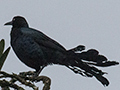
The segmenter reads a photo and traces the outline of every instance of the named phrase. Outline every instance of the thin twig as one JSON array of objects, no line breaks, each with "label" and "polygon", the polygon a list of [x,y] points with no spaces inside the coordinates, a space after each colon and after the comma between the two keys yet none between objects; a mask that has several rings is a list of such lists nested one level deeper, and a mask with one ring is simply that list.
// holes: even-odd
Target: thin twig
[{"label": "thin twig", "polygon": [[[38,87],[33,84],[33,82],[36,82],[43,81],[44,85],[43,90],[50,90],[51,80],[51,79],[46,76],[40,76],[36,77],[32,76],[34,75],[34,72],[31,71],[27,72],[23,72],[19,74],[18,75],[13,73],[14,74],[9,74],[3,71],[0,71],[0,78],[4,80],[0,80],[0,85],[2,88],[2,90],[4,90],[6,89],[3,88],[8,88],[8,89],[5,90],[8,90],[9,90],[9,88],[9,87],[19,90],[26,90],[14,83],[17,81],[18,81],[23,84],[23,85],[28,86],[32,88],[34,89],[32,90],[38,90]],[[11,78],[11,80],[9,81],[5,80],[5,78]]]}]

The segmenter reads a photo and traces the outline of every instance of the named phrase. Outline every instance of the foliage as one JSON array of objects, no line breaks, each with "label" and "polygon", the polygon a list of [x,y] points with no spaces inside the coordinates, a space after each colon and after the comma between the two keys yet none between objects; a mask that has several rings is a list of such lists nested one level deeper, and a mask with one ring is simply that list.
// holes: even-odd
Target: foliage
[{"label": "foliage", "polygon": [[3,38],[0,42],[0,70],[1,70],[4,63],[6,59],[6,57],[7,57],[10,50],[10,48],[9,46],[5,52],[3,52],[4,50],[5,42]]}]

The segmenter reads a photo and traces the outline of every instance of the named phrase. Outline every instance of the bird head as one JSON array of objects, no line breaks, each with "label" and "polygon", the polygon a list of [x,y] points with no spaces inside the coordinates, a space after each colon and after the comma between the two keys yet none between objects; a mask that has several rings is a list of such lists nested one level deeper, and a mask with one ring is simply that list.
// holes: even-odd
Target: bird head
[{"label": "bird head", "polygon": [[6,23],[3,25],[12,25],[14,29],[15,28],[26,27],[29,27],[27,22],[24,17],[20,16],[16,16],[14,17],[13,17],[12,21]]}]

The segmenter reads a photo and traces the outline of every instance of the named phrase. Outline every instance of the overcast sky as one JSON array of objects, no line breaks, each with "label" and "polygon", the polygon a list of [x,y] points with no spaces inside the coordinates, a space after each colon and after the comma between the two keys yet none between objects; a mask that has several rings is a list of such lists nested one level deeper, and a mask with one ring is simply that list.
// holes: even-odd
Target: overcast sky
[{"label": "overcast sky", "polygon": [[[81,44],[86,46],[86,50],[93,48],[97,49],[102,54],[106,56],[109,60],[113,60],[120,61],[120,0],[0,0],[0,39],[5,39],[6,44],[6,48],[11,45],[10,44],[10,38],[9,34],[10,34],[11,27],[7,26],[5,28],[4,23],[5,23],[11,20],[14,16],[19,15],[24,16],[27,20],[30,26],[31,27],[40,30],[61,44],[67,49],[69,49]],[[52,81],[51,90],[119,90],[120,88],[120,66],[115,66],[108,68],[99,68],[101,69],[108,72],[108,74],[104,76],[107,77],[111,84],[107,87],[103,87],[101,83],[99,82],[94,78],[87,78],[80,76],[82,75],[75,74],[70,70],[65,67],[56,65],[52,66],[49,66],[44,69],[41,74],[41,75],[45,75],[51,78]],[[10,73],[14,72],[15,73],[19,73],[19,72],[32,70],[34,70],[26,66],[17,58],[12,49],[11,50],[8,57],[2,70],[6,71]],[[42,86],[42,83],[37,84],[41,86]]]}]

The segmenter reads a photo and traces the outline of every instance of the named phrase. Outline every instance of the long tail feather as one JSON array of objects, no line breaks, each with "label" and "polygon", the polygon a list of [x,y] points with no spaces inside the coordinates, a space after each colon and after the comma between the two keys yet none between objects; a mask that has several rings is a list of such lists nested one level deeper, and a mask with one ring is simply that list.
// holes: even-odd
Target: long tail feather
[{"label": "long tail feather", "polygon": [[69,54],[68,52],[68,57],[67,59],[69,60],[67,65],[66,63],[66,67],[67,67],[73,71],[75,73],[83,75],[81,76],[89,77],[93,77],[93,76],[105,86],[108,86],[109,85],[109,81],[104,77],[103,76],[104,74],[108,74],[107,73],[102,71],[103,70],[100,70],[94,66],[96,66],[105,67],[119,64],[118,62],[114,61],[108,61],[106,57],[102,55],[99,55],[99,52],[97,50],[93,49],[91,49],[85,52],[85,51],[80,53],[76,53],[76,52],[81,50],[81,51],[85,49],[83,47],[85,46],[80,46],[75,48],[74,48],[70,50],[68,50]]},{"label": "long tail feather", "polygon": [[104,72],[103,72],[95,67],[92,67],[88,65],[85,63],[77,63],[75,64],[74,62],[74,65],[67,65],[69,66],[65,65],[74,72],[82,75],[82,76],[89,77],[94,77],[92,76],[96,77],[97,80],[101,82],[104,86],[108,86],[109,85],[109,81],[104,77],[103,78],[103,74],[107,74]]}]

